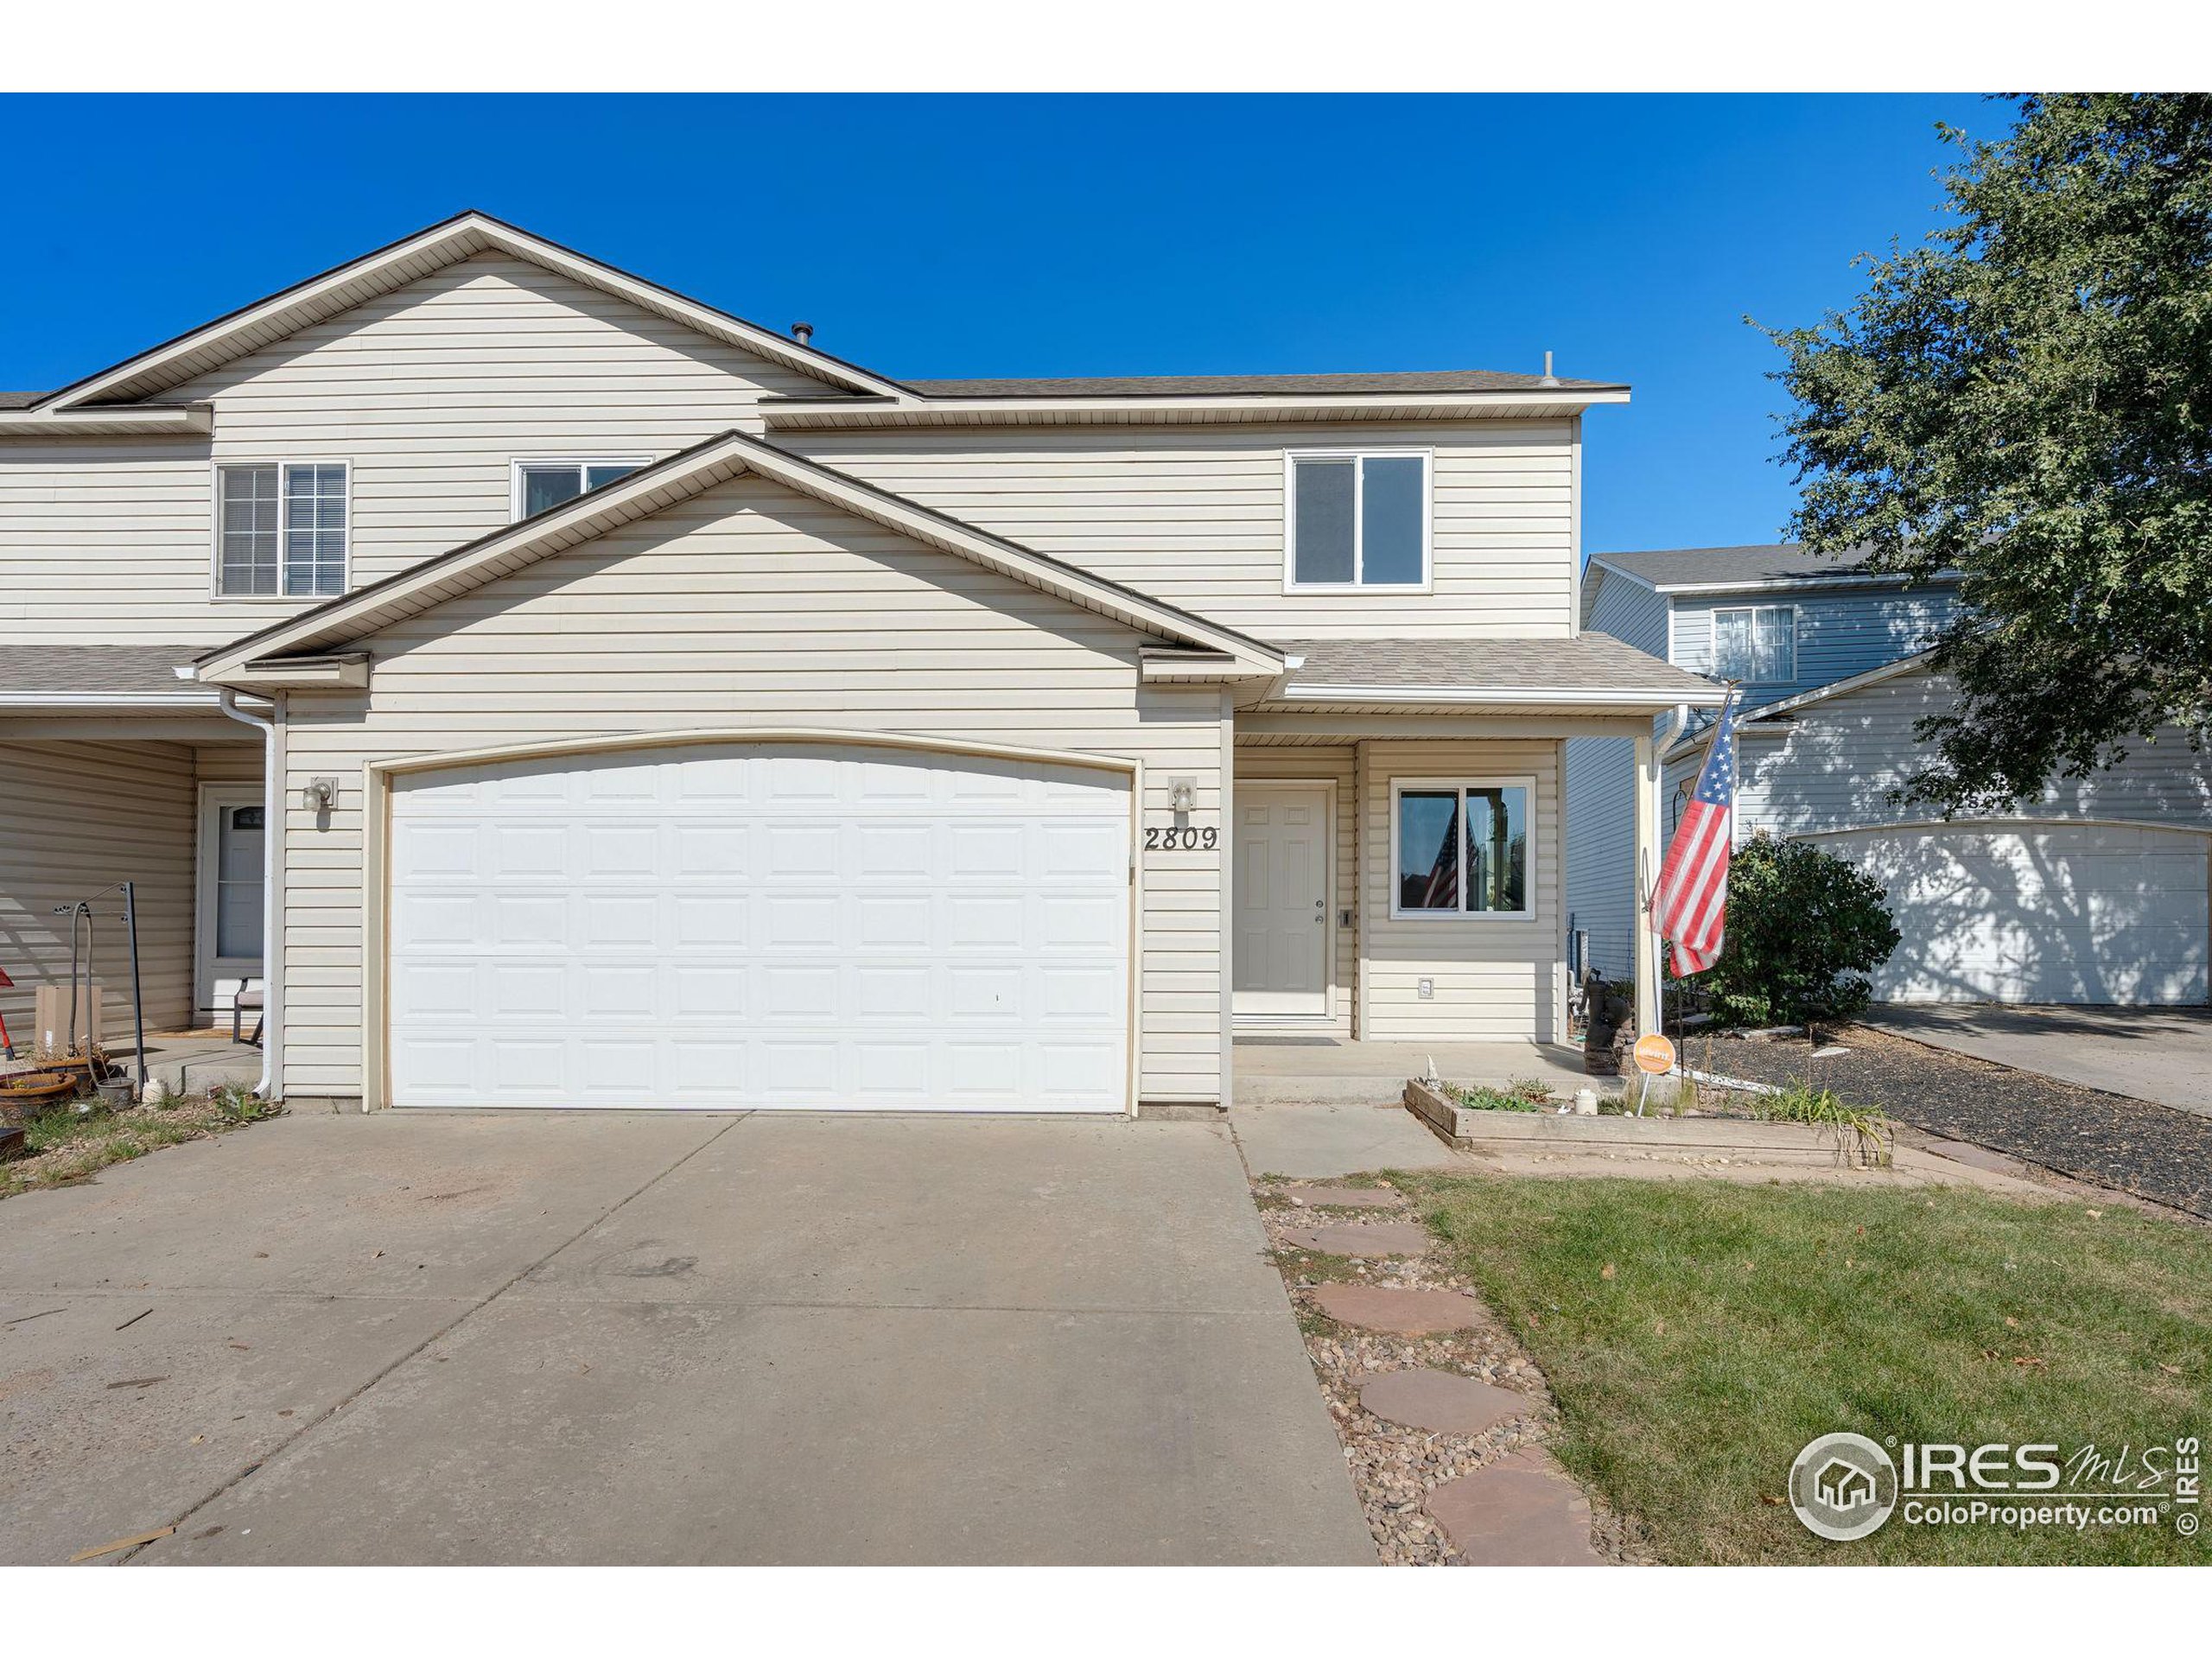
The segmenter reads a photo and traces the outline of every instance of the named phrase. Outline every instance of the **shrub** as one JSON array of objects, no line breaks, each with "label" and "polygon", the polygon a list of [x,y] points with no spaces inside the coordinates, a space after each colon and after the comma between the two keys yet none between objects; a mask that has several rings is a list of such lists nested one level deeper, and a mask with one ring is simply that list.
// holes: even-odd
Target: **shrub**
[{"label": "shrub", "polygon": [[1886,960],[1900,941],[1880,885],[1857,869],[1805,842],[1778,841],[1756,836],[1732,855],[1722,955],[1700,978],[1717,1020],[1730,1025],[1775,1025],[1847,1020],[1864,1011],[1872,997],[1866,973]]}]

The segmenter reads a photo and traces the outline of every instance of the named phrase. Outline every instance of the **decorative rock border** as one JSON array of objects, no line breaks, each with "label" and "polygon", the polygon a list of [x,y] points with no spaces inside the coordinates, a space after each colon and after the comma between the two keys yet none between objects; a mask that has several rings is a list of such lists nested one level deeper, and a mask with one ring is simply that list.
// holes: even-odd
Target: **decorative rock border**
[{"label": "decorative rock border", "polygon": [[[1317,1262],[1295,1236],[1312,1230],[1317,1217],[1294,1198],[1322,1190],[1284,1180],[1255,1183],[1262,1221],[1300,1317],[1310,1361],[1344,1450],[1346,1463],[1382,1560],[1387,1565],[1462,1565],[1491,1559],[1457,1546],[1430,1500],[1452,1484],[1547,1439],[1557,1429],[1557,1415],[1538,1368],[1440,1250],[1413,1255]],[[1443,1294],[1459,1299],[1445,1305],[1463,1326],[1426,1335],[1363,1329],[1332,1318],[1325,1305],[1342,1293]],[[1378,1403],[1415,1414],[1419,1392],[1437,1385],[1412,1379],[1425,1373],[1439,1376],[1446,1390],[1483,1389],[1452,1400],[1452,1409],[1464,1412],[1470,1401],[1487,1402],[1500,1410],[1485,1426],[1465,1432],[1401,1420],[1389,1410],[1370,1409],[1363,1398],[1372,1389]],[[1599,1560],[1626,1556],[1618,1522],[1600,1510],[1592,1549]],[[1445,1516],[1458,1516],[1447,1499],[1438,1505]]]}]

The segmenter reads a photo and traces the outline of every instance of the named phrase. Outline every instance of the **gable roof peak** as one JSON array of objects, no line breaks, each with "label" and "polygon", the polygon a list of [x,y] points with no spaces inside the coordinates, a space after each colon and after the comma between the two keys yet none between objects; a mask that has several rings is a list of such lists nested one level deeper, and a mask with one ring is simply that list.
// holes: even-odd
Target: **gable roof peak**
[{"label": "gable roof peak", "polygon": [[898,382],[517,226],[473,207],[291,285],[41,397],[31,407],[56,413],[92,404],[139,402],[280,339],[465,259],[495,251],[526,260],[793,370],[841,391],[911,402],[915,395]]}]

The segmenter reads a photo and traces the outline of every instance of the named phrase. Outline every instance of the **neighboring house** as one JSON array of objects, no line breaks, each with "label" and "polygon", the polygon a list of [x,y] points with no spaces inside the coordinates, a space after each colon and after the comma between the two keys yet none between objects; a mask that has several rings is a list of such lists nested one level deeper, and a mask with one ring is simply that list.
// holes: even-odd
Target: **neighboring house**
[{"label": "neighboring house", "polygon": [[[0,414],[0,960],[24,989],[67,970],[68,941],[52,908],[127,876],[139,882],[149,1020],[220,1018],[240,984],[267,982],[271,1085],[293,1096],[385,1104],[1115,1110],[1225,1098],[1236,1031],[1261,1028],[1361,1039],[1557,1040],[1565,1030],[1562,747],[1570,736],[1649,736],[1664,709],[1718,700],[1711,684],[1580,624],[1580,416],[1624,387],[1491,372],[1109,380],[897,382],[473,213],[443,223]],[[113,1023],[128,999],[110,909],[98,957]]]},{"label": "neighboring house", "polygon": [[[1925,806],[1889,798],[1926,757],[1914,723],[1949,706],[1949,683],[1929,671],[1924,645],[1957,609],[1951,582],[1909,588],[1786,546],[1593,556],[1585,578],[1585,621],[1700,674],[1743,683],[1747,714],[1740,725],[1736,834],[1805,838],[1859,865],[1884,884],[1904,942],[1872,979],[1882,1000],[2125,1004],[2204,1002],[2212,939],[2206,895],[2212,851],[2212,760],[2173,731],[2086,780],[2061,780],[2009,814],[1944,821]],[[1630,794],[1633,765],[1618,740],[1569,744],[1567,903],[1575,927],[1589,931],[1592,963],[1612,975],[1630,970],[1630,911],[1613,891],[1631,855],[1605,817]],[[1701,720],[1667,751],[1660,787],[1662,830],[1670,832],[1703,757],[1708,731]]]}]

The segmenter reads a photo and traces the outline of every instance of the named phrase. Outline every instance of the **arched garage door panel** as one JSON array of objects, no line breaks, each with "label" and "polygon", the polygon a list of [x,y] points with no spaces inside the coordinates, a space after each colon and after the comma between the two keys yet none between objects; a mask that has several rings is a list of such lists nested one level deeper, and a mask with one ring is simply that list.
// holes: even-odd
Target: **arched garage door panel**
[{"label": "arched garage door panel", "polygon": [[2054,824],[1862,831],[1811,838],[1815,845],[1853,861],[1885,885],[1904,943],[1872,979],[1877,997],[1900,1001],[2004,1001],[2149,1005],[2203,1002],[2207,996],[2208,918],[2206,837],[2133,824]]},{"label": "arched garage door panel", "polygon": [[391,794],[388,1007],[390,1096],[394,1105],[1118,1111],[1127,1109],[1129,986],[1129,779],[1116,772],[889,747],[684,746],[507,762],[397,778]]}]

